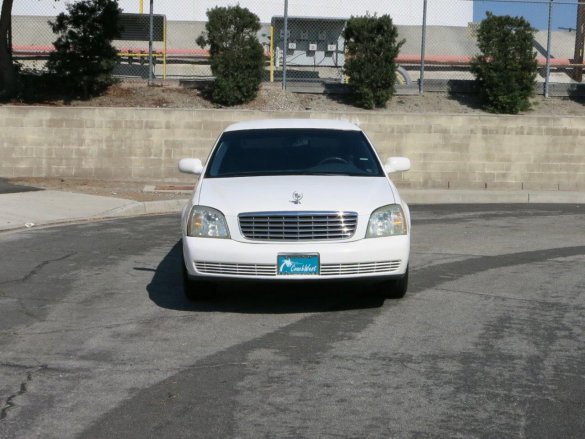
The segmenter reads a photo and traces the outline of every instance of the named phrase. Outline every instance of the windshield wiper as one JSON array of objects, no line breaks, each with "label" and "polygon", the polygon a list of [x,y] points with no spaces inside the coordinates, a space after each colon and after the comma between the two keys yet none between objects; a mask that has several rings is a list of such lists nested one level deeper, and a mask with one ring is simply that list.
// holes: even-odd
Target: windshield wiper
[{"label": "windshield wiper", "polygon": [[217,175],[213,176],[209,176],[209,178],[227,178],[250,177],[258,177],[291,176],[341,176],[364,177],[370,177],[373,175],[359,173],[343,172],[306,172],[308,171],[298,172],[290,171],[276,172],[272,171],[272,172],[263,173],[259,172],[248,172],[228,173],[224,173]]},{"label": "windshield wiper", "polygon": [[318,175],[327,176],[367,176],[365,175],[352,173],[336,172],[305,172],[299,175],[315,175],[320,176]]}]

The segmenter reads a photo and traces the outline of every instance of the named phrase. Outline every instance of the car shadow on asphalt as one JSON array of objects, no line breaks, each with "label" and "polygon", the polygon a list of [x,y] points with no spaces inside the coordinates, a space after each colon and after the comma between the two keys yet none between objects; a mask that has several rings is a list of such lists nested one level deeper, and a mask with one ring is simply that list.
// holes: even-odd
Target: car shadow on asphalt
[{"label": "car shadow on asphalt", "polygon": [[[382,307],[384,299],[373,294],[367,285],[341,282],[323,284],[322,282],[286,284],[274,282],[266,283],[238,283],[221,285],[213,298],[197,301],[189,301],[183,293],[181,268],[182,260],[181,240],[179,240],[157,266],[152,280],[147,287],[149,298],[158,306],[162,308],[182,311],[215,312],[256,313],[262,314],[328,312]],[[136,266],[134,270],[143,270]]]}]

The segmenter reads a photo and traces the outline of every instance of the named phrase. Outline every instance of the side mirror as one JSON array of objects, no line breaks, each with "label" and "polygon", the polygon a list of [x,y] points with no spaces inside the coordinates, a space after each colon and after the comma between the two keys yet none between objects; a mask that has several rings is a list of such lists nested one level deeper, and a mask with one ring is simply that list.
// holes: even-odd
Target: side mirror
[{"label": "side mirror", "polygon": [[386,162],[384,166],[385,173],[390,173],[408,171],[411,167],[411,163],[409,158],[403,157],[390,157]]},{"label": "side mirror", "polygon": [[202,163],[200,159],[192,158],[184,158],[179,161],[178,168],[180,172],[185,173],[199,175],[203,172],[203,167]]}]

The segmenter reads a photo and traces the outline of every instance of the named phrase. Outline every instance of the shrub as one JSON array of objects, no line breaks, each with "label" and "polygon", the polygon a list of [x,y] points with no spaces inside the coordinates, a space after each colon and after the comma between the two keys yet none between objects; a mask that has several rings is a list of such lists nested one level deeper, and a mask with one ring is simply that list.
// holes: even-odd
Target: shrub
[{"label": "shrub", "polygon": [[478,44],[481,54],[473,57],[471,69],[476,77],[476,85],[486,110],[491,112],[516,114],[521,111],[530,110],[530,99],[534,94],[534,88],[537,70],[536,54],[533,49],[534,30],[523,17],[495,16],[488,11],[486,18],[481,23],[477,32]]},{"label": "shrub", "polygon": [[117,55],[116,49],[111,44],[113,39],[119,36],[120,30],[119,19],[121,11],[116,0],[81,0],[75,3],[67,5],[67,13],[59,14],[55,22],[49,22],[54,33],[60,35],[54,43],[55,51],[50,54],[47,66],[50,72],[58,77],[64,87],[74,93],[79,93],[84,98],[101,93],[106,88],[113,83],[112,71],[116,63]]},{"label": "shrub", "polygon": [[264,74],[264,58],[263,49],[257,37],[257,33],[261,28],[259,17],[248,10],[239,6],[232,7],[216,7],[207,11],[206,36],[200,36],[197,40],[197,44],[203,48],[209,45],[211,70],[215,78],[211,94],[212,100],[218,104],[230,106],[251,101],[256,97]]},{"label": "shrub", "polygon": [[370,109],[376,107],[383,107],[395,92],[396,68],[395,59],[399,53],[400,47],[404,44],[404,40],[398,41],[398,32],[389,15],[384,15],[379,17],[366,15],[359,17],[350,17],[343,32],[346,48],[346,59],[343,73],[349,77],[349,84],[353,91],[355,99],[357,105]]}]

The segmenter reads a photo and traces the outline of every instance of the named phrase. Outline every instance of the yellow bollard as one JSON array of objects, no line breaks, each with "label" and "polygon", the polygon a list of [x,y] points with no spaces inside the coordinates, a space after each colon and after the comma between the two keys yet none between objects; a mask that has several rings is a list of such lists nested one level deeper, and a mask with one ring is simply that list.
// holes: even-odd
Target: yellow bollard
[{"label": "yellow bollard", "polygon": [[270,25],[270,82],[274,82],[274,27]]}]

